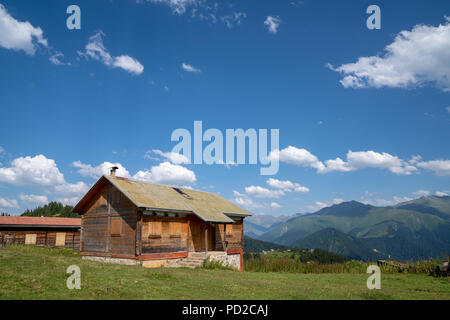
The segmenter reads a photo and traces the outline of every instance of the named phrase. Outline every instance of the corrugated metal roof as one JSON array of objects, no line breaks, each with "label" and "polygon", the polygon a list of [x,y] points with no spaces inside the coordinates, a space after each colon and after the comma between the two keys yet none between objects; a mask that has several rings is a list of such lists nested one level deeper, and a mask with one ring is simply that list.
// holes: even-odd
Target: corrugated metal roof
[{"label": "corrugated metal roof", "polygon": [[0,225],[24,225],[33,226],[60,226],[64,227],[79,226],[81,225],[81,218],[69,218],[47,217],[37,217],[19,216],[21,217],[13,216],[0,216]]},{"label": "corrugated metal roof", "polygon": [[209,222],[224,223],[231,223],[234,221],[225,214],[249,216],[248,212],[242,209],[231,202],[218,195],[207,192],[183,188],[177,188],[183,193],[187,195],[186,197],[176,191],[174,187],[162,185],[152,184],[127,179],[118,177],[105,175],[104,177],[115,186],[135,204],[139,208],[155,209],[177,211],[187,211],[195,214],[205,221]]}]

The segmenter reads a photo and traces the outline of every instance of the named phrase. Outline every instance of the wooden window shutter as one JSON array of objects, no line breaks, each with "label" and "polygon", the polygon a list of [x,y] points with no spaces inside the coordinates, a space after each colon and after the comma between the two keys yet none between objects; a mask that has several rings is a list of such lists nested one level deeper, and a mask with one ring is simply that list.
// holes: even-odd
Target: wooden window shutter
[{"label": "wooden window shutter", "polygon": [[56,235],[56,239],[55,246],[65,246],[66,234],[65,232],[57,232]]},{"label": "wooden window shutter", "polygon": [[34,245],[36,244],[36,240],[37,236],[36,234],[26,234],[25,239],[25,244],[28,245]]},{"label": "wooden window shutter", "polygon": [[177,221],[172,221],[174,222],[170,222],[169,227],[169,234],[172,236],[177,235],[181,235],[181,231],[182,223]]},{"label": "wooden window shutter", "polygon": [[149,238],[161,238],[162,232],[162,221],[158,220],[157,221],[153,221],[149,222]]},{"label": "wooden window shutter", "polygon": [[121,218],[111,218],[111,235],[115,236],[119,236],[121,233]]}]

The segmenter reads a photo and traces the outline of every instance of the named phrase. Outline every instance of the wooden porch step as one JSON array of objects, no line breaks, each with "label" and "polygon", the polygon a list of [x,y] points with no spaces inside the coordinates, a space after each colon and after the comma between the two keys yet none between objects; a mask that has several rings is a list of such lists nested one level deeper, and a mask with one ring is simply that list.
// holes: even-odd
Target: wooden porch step
[{"label": "wooden porch step", "polygon": [[196,257],[201,258],[206,258],[206,253],[204,252],[189,252],[188,255],[189,258],[193,257],[192,258]]}]

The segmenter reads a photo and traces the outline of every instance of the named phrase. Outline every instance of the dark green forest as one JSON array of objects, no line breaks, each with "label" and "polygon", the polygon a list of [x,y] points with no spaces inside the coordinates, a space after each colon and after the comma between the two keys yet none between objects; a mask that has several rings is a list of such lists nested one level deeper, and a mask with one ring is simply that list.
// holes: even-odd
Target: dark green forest
[{"label": "dark green forest", "polygon": [[27,209],[26,211],[21,214],[21,216],[46,217],[64,217],[81,218],[78,214],[72,212],[73,207],[68,205],[63,205],[62,203],[53,201],[43,206],[39,206],[31,210]]}]

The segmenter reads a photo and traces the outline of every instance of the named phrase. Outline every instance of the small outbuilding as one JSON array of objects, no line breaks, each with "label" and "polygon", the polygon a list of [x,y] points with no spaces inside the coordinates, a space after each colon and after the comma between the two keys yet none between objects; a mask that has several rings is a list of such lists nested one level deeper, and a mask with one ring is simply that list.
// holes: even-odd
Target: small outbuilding
[{"label": "small outbuilding", "polygon": [[224,198],[212,193],[163,185],[151,184],[115,176],[114,169],[110,175],[103,175],[72,210],[82,216],[81,231],[81,255],[85,258],[98,261],[128,264],[141,264],[145,267],[176,266],[192,267],[201,265],[207,257],[239,269],[243,269],[244,219],[250,214]]},{"label": "small outbuilding", "polygon": [[42,217],[14,216],[0,216],[0,245],[9,245],[13,244],[42,246],[55,247],[69,247],[79,251],[80,243],[80,235],[81,219],[77,218]]}]

